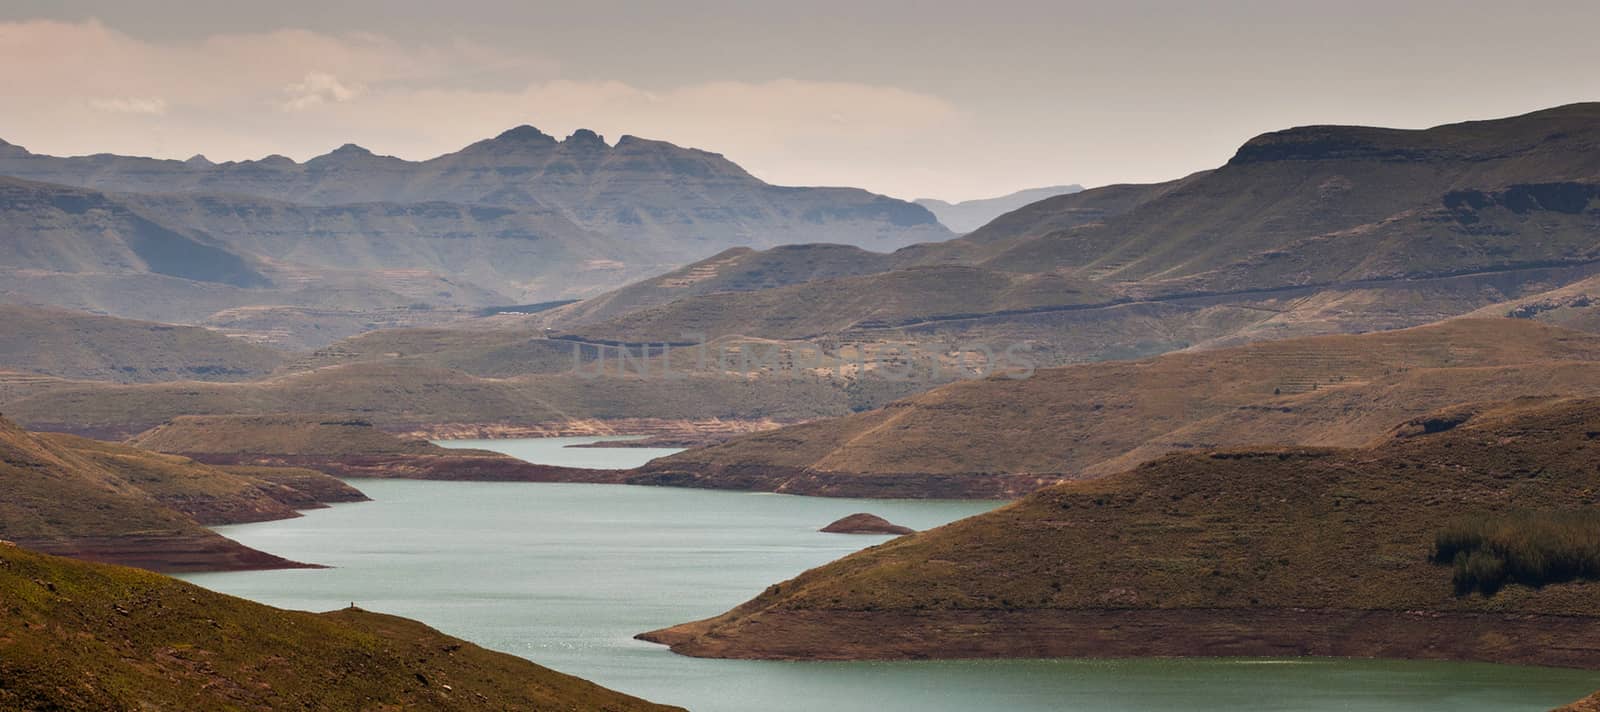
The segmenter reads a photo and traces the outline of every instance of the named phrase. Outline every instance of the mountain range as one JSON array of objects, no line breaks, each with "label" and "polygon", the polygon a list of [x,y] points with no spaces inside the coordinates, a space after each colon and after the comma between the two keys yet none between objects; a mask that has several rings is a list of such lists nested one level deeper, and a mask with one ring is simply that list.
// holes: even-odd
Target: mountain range
[{"label": "mountain range", "polygon": [[[612,145],[586,130],[560,141],[525,125],[429,161],[409,162],[349,145],[301,164],[280,156],[242,162],[178,161],[108,155],[52,157],[0,142],[0,237],[0,293],[12,300],[90,310],[127,317],[196,324],[232,308],[271,307],[355,314],[401,307],[478,309],[583,296],[736,247],[767,247],[796,242],[848,242],[883,250],[951,236],[925,208],[855,189],[782,187],[764,183],[720,155],[629,136]],[[298,344],[320,345],[362,329],[349,329],[315,337],[288,314],[282,314]]]},{"label": "mountain range", "polygon": [[[642,342],[672,340],[684,332],[783,339],[829,336],[844,342],[1028,342],[1044,365],[1154,354],[1177,349],[1304,335],[1405,328],[1566,289],[1600,273],[1600,106],[1582,103],[1516,117],[1411,130],[1313,125],[1252,138],[1224,166],[1162,184],[1109,186],[1044,200],[1014,211],[961,238],[911,247],[864,261],[871,271],[827,274],[800,284],[784,279],[782,261],[799,259],[800,251],[697,264],[679,273],[729,287],[716,294],[678,287],[681,297],[663,303],[662,288],[629,287],[598,298],[604,310],[575,305],[543,314],[539,323],[577,339]],[[757,262],[769,286],[734,274]]]}]

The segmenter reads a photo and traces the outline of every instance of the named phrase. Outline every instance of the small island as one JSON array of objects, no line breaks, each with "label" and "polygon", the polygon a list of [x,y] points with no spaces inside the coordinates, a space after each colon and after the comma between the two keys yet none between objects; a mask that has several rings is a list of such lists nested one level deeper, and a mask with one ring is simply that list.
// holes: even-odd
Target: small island
[{"label": "small island", "polygon": [[895,524],[875,515],[867,513],[856,513],[840,519],[824,527],[819,531],[830,533],[859,534],[892,534],[897,535],[914,534],[916,530]]}]

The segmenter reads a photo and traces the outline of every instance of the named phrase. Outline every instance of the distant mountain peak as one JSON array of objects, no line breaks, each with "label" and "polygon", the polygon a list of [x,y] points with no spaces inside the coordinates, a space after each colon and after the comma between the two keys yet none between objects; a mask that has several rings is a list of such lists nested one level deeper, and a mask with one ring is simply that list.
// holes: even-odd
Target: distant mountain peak
[{"label": "distant mountain peak", "polygon": [[217,165],[203,154],[196,154],[184,161],[185,164],[197,167],[207,167]]},{"label": "distant mountain peak", "polygon": [[507,130],[496,136],[493,140],[497,142],[505,142],[547,144],[553,144],[557,141],[551,136],[530,125],[523,124]]},{"label": "distant mountain peak", "polygon": [[369,159],[377,158],[375,154],[368,149],[353,143],[346,143],[330,152],[314,158],[307,162],[308,166],[316,165],[333,164],[364,163]]},{"label": "distant mountain peak", "polygon": [[32,155],[25,148],[10,143],[0,138],[0,156],[23,156]]},{"label": "distant mountain peak", "polygon": [[374,154],[371,151],[363,147],[353,143],[347,143],[332,151],[330,155],[349,155],[370,156]]},{"label": "distant mountain peak", "polygon": [[610,148],[601,135],[589,129],[581,128],[573,132],[567,139],[562,142],[565,145],[575,147],[583,147]]}]

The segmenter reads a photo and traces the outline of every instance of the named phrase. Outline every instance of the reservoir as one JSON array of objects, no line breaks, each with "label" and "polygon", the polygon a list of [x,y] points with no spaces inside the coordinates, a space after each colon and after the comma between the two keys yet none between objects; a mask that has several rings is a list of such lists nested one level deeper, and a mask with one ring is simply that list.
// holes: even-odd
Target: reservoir
[{"label": "reservoir", "polygon": [[[414,618],[450,634],[642,697],[703,712],[893,712],[968,712],[976,710],[1116,712],[1141,710],[1544,711],[1600,689],[1598,672],[1448,663],[1334,660],[977,661],[810,663],[694,659],[631,638],[637,633],[722,613],[782,579],[892,537],[819,533],[816,529],[853,512],[870,512],[920,530],[989,510],[996,502],[833,499],[701,490],[605,485],[354,480],[374,501],[312,511],[299,519],[217,528],[225,535],[282,557],[333,566],[329,569],[197,574],[183,577],[202,586],[282,607],[320,611],[350,606]],[[673,450],[634,448],[571,448],[600,438],[552,438],[539,440],[453,441],[448,446],[494,449],[535,462],[586,467],[630,467]]]}]

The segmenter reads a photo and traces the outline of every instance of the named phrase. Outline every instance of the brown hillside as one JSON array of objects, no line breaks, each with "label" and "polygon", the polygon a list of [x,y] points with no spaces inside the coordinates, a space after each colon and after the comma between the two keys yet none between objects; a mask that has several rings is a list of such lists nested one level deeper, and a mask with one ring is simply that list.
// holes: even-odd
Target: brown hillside
[{"label": "brown hillside", "polygon": [[0,596],[9,610],[0,620],[0,708],[11,710],[261,710],[265,709],[564,710],[619,712],[672,709],[627,696],[505,654],[488,651],[406,619],[355,610],[318,614],[281,610],[213,592],[157,574],[42,555],[0,543]]},{"label": "brown hillside", "polygon": [[[685,654],[719,657],[856,659],[860,658],[1222,655],[1396,657],[1468,660],[1600,668],[1600,580],[1589,574],[1507,585],[1494,596],[1460,592],[1453,580],[1459,566],[1432,560],[1443,532],[1472,521],[1594,521],[1600,504],[1600,400],[1525,401],[1420,418],[1369,449],[1222,450],[1169,456],[1105,479],[1052,486],[1007,507],[868,549],[779,584],[725,615],[647,635]],[[1559,549],[1565,540],[1530,539],[1526,546]]]},{"label": "brown hillside", "polygon": [[664,482],[850,496],[1014,496],[1050,482],[1109,474],[1172,450],[1266,444],[1356,446],[1381,433],[1395,422],[1462,401],[1502,399],[1524,395],[1600,394],[1600,338],[1524,320],[1459,320],[1405,331],[1285,340],[1212,351],[1177,353],[1137,362],[1108,362],[1041,370],[1025,381],[999,377],[950,385],[865,413],[787,427],[656,460],[637,472]]},{"label": "brown hillside", "polygon": [[608,374],[591,380],[568,373],[526,375],[510,378],[484,378],[416,363],[353,363],[246,383],[185,383],[129,385],[36,379],[14,385],[0,373],[0,411],[34,429],[83,433],[106,438],[126,438],[183,415],[265,415],[285,413],[314,413],[369,421],[388,429],[402,429],[446,423],[488,423],[506,426],[531,426],[589,419],[652,418],[670,420],[775,420],[791,422],[846,413],[914,392],[918,384],[876,383],[856,384],[808,374],[756,380],[739,373],[695,373],[681,379]]},{"label": "brown hillside", "polygon": [[330,487],[324,477],[315,479],[322,490],[295,490],[292,482],[264,480],[239,472],[227,472],[182,458],[63,435],[29,433],[0,418],[0,514],[0,538],[40,551],[167,571],[279,568],[301,565],[241,545],[207,530],[201,523],[235,523],[297,516],[294,509],[308,499],[320,500],[319,491],[337,492],[343,500],[353,496],[347,487]]},{"label": "brown hillside", "polygon": [[129,439],[130,443],[144,449],[178,454],[233,471],[248,472],[255,468],[280,468],[291,472],[312,470],[350,477],[491,481],[558,481],[617,482],[619,472],[536,465],[491,451],[444,448],[422,440],[405,439],[378,429],[366,421],[318,416],[273,415],[269,416],[182,416]]},{"label": "brown hillside", "polygon": [[284,355],[271,349],[231,338],[203,328],[127,320],[59,309],[0,305],[0,333],[7,335],[0,342],[0,369],[31,372],[65,378],[125,382],[150,382],[184,380],[233,381],[262,377],[284,362]]}]

